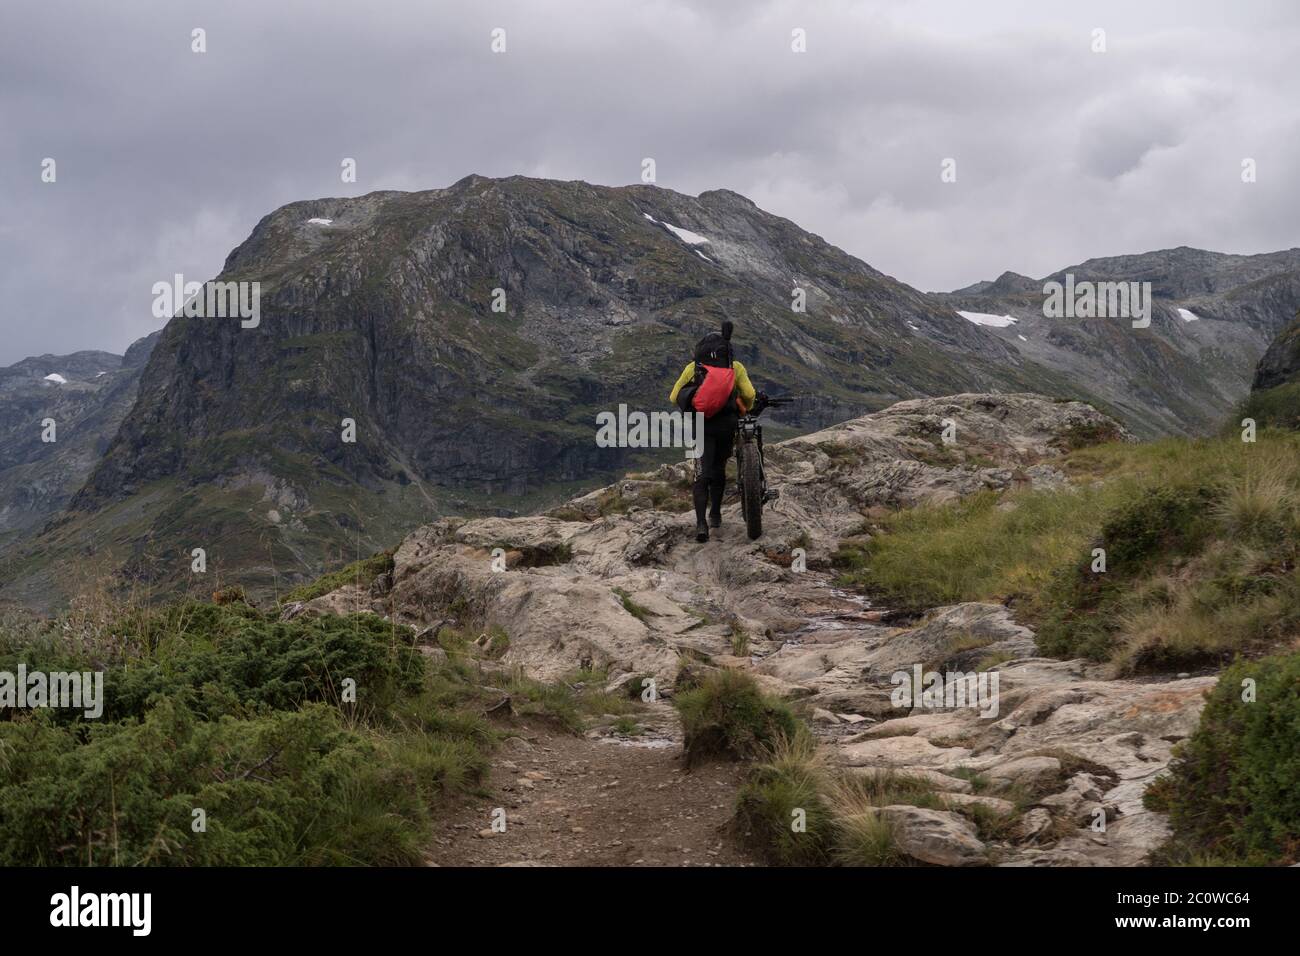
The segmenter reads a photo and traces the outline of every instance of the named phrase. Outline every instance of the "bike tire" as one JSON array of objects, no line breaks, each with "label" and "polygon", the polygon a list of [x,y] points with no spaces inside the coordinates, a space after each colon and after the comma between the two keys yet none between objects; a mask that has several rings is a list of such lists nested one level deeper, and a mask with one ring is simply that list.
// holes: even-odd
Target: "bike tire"
[{"label": "bike tire", "polygon": [[742,514],[745,520],[748,536],[752,541],[762,535],[762,502],[763,495],[760,458],[757,445],[752,442],[743,442],[740,447],[739,462],[739,474]]}]

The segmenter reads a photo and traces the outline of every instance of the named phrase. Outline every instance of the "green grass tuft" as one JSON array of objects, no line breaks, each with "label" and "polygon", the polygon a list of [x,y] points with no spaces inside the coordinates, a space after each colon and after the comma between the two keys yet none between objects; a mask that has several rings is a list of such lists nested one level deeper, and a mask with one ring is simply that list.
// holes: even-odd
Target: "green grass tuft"
[{"label": "green grass tuft", "polygon": [[684,733],[684,754],[688,767],[701,760],[713,758],[744,759],[760,757],[781,738],[793,738],[797,727],[796,717],[785,703],[762,692],[752,676],[739,671],[724,669],[705,674],[696,687],[678,693],[674,700],[682,721]]}]

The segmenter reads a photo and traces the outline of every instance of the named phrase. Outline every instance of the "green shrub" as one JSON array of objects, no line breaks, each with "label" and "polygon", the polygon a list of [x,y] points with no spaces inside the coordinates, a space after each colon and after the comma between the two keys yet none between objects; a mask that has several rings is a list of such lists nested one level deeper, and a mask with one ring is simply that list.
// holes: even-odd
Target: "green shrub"
[{"label": "green shrub", "polygon": [[487,633],[487,645],[484,649],[485,656],[493,660],[500,660],[508,651],[511,644],[509,636],[500,626],[493,626]]},{"label": "green shrub", "polygon": [[677,694],[674,701],[682,721],[684,733],[684,755],[688,767],[701,760],[713,757],[744,759],[761,756],[781,738],[793,738],[798,722],[786,704],[761,692],[753,677],[740,671],[724,669],[705,675],[696,687]]},{"label": "green shrub", "polygon": [[[1168,773],[1147,790],[1144,800],[1149,808],[1169,813],[1173,837],[1157,855],[1158,862],[1205,862],[1255,864],[1288,864],[1300,861],[1300,727],[1300,653],[1294,652],[1236,664],[1224,672],[1210,695],[1197,730],[1177,747]],[[1243,701],[1243,680],[1255,681],[1255,700]]]},{"label": "green shrub", "polygon": [[[886,770],[869,772],[828,768],[820,758],[812,735],[802,725],[794,738],[779,740],[769,751],[765,761],[753,768],[739,793],[732,825],[740,840],[771,864],[788,865],[893,866],[915,862],[898,848],[891,823],[879,809],[900,804],[936,809],[947,808],[940,795],[925,781]],[[989,833],[1006,833],[1014,823],[1013,816],[996,819],[982,807],[958,807],[956,811],[970,817]],[[804,830],[792,826],[800,809]]]},{"label": "green shrub", "polygon": [[[118,614],[110,630],[80,634],[66,622],[50,625],[0,624],[0,670],[104,670],[104,717],[87,721],[79,709],[0,710],[0,865],[227,865],[416,864],[422,859],[435,800],[477,787],[487,770],[486,753],[497,738],[482,719],[464,708],[482,693],[468,665],[457,661],[434,667],[411,648],[411,633],[372,616],[277,619],[245,605],[183,604]],[[343,679],[356,680],[357,703],[343,700]],[[206,813],[206,831],[193,830],[195,808]]]},{"label": "green shrub", "polygon": [[612,733],[622,736],[638,736],[644,733],[644,729],[634,718],[626,716],[621,716],[616,719],[611,726]]},{"label": "green shrub", "polygon": [[282,605],[293,602],[305,602],[329,593],[347,584],[356,584],[367,588],[377,577],[394,569],[393,550],[388,550],[352,563],[338,570],[322,576],[312,583],[301,586],[286,593],[281,600]]},{"label": "green shrub", "polygon": [[1300,381],[1293,381],[1273,388],[1252,392],[1242,405],[1239,412],[1228,424],[1226,430],[1231,433],[1238,433],[1243,418],[1253,418],[1259,426],[1292,429],[1300,429]]},{"label": "green shrub", "polygon": [[1119,427],[1112,421],[1105,420],[1097,422],[1076,423],[1065,428],[1052,439],[1051,446],[1067,451],[1074,451],[1101,444],[1120,441],[1122,436]]},{"label": "green shrub", "polygon": [[629,700],[640,701],[648,687],[644,682],[648,680],[658,680],[654,674],[646,673],[635,674],[622,685],[621,689]]},{"label": "green shrub", "polygon": [[[256,708],[289,709],[311,701],[340,702],[342,681],[349,677],[357,684],[357,708],[364,713],[386,710],[400,695],[417,691],[424,680],[424,660],[410,645],[410,631],[394,626],[373,615],[301,617],[285,622],[244,605],[181,603],[154,612],[125,615],[113,626],[119,642],[115,648],[74,649],[56,631],[18,640],[12,632],[0,632],[0,670],[13,670],[21,660],[31,670],[105,670],[105,721],[143,716],[155,700],[176,697],[209,718]],[[60,719],[75,719],[76,712],[58,711]]]},{"label": "green shrub", "polygon": [[[118,722],[93,727],[85,735],[40,716],[0,724],[0,860],[6,865],[236,865],[415,864],[428,833],[428,815],[406,767],[379,759],[375,747],[360,734],[342,729],[338,712],[322,704],[247,720],[206,721],[182,704],[163,700],[140,722]],[[194,832],[195,809],[205,812],[206,832]]]},{"label": "green shrub", "polygon": [[[769,750],[763,763],[753,768],[737,795],[732,827],[739,839],[768,862],[777,865],[824,865],[830,861],[835,830],[830,809],[822,794],[826,787],[825,770],[817,757],[815,740],[801,727],[793,738],[779,738]],[[801,819],[803,829],[796,829],[796,822]]]},{"label": "green shrub", "polygon": [[845,812],[835,818],[836,834],[834,852],[834,859],[839,865],[851,867],[873,867],[902,865],[909,860],[898,848],[892,823],[883,815],[877,812],[875,808],[866,807],[854,812]]},{"label": "green shrub", "polygon": [[[1038,632],[1038,644],[1046,653],[1063,657],[1081,655],[1103,660],[1112,653],[1125,613],[1134,610],[1130,599],[1136,582],[1172,559],[1201,549],[1213,529],[1212,520],[1215,493],[1207,488],[1155,487],[1146,490],[1109,513],[1102,522],[1099,534],[1085,553],[1071,565],[1058,570],[1039,602],[1044,609]],[[1106,572],[1092,571],[1094,548],[1105,549]]]},{"label": "green shrub", "polygon": [[580,733],[588,726],[588,717],[609,714],[618,716],[642,710],[639,701],[634,701],[624,688],[611,692],[603,690],[607,677],[604,671],[585,670],[576,672],[557,683],[545,683],[529,677],[516,667],[509,675],[504,687],[512,695],[514,710],[521,715],[542,718],[571,733]]},{"label": "green shrub", "polygon": [[[411,646],[409,631],[395,628],[374,615],[300,617],[286,623],[242,605],[179,604],[123,625],[129,643],[150,649],[140,656],[107,662],[104,720],[142,716],[157,698],[181,698],[202,715],[213,717],[259,708],[290,709],[312,701],[340,703],[342,682],[349,678],[357,683],[357,709],[364,713],[383,712],[402,694],[417,692],[423,683],[424,662]],[[37,654],[24,653],[29,669],[42,665]],[[0,669],[17,655],[0,653]]]}]

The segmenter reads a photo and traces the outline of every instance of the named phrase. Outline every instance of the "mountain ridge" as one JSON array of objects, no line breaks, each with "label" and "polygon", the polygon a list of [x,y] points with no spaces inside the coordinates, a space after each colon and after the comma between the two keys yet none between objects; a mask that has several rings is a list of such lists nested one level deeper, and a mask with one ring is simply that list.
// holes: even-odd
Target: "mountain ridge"
[{"label": "mountain ridge", "polygon": [[[987,330],[1016,348],[1026,359],[1043,365],[1073,381],[1086,380],[1109,408],[1147,438],[1163,434],[1203,434],[1215,431],[1248,393],[1257,361],[1300,303],[1300,249],[1250,255],[1216,253],[1184,246],[1149,253],[1095,258],[1056,271],[1039,280],[1003,281],[1006,277],[934,296],[957,310],[1011,316],[1016,322]],[[1151,282],[1151,327],[1135,330],[1122,318],[1051,318],[1044,316],[1045,282],[1064,282],[1068,273],[1076,283],[1087,281]]]},{"label": "mountain ridge", "polygon": [[[727,318],[737,322],[736,349],[760,386],[800,393],[800,403],[776,422],[776,432],[822,427],[908,397],[964,389],[1065,390],[1061,382],[938,303],[731,191],[711,190],[696,198],[651,186],[604,187],[515,177],[497,180],[470,176],[445,189],[293,202],[267,215],[228,257],[218,280],[260,282],[262,322],[253,330],[232,321],[176,316],[165,327],[140,379],[138,401],[46,543],[52,555],[90,538],[144,582],[185,576],[191,544],[173,533],[183,513],[195,539],[223,540],[229,570],[253,568],[258,587],[274,587],[284,574],[313,575],[339,554],[383,544],[413,525],[454,509],[527,510],[615,476],[646,456],[594,446],[594,413],[626,402],[660,408],[694,341]],[[356,443],[340,440],[343,419],[356,421]],[[791,308],[796,287],[806,295],[806,311]]]},{"label": "mountain ridge", "polygon": [[[1245,274],[1217,258],[1216,299],[1190,334],[1169,301],[1157,300],[1152,329],[1136,335],[1125,323],[1044,321],[1033,281],[1010,271],[963,294],[923,294],[726,188],[690,196],[650,185],[610,187],[529,178],[467,176],[446,188],[294,201],[268,213],[227,257],[218,281],[260,282],[262,319],[256,330],[232,320],[174,317],[156,337],[128,408],[61,513],[8,564],[16,583],[3,592],[32,598],[51,582],[50,563],[92,549],[138,584],[186,581],[191,550],[206,540],[220,556],[217,567],[270,591],[361,551],[379,550],[414,526],[450,512],[514,514],[537,510],[662,456],[594,446],[594,414],[623,403],[660,408],[695,339],[727,318],[737,323],[736,350],[760,388],[798,393],[801,401],[772,418],[774,438],[825,427],[906,399],[964,391],[1029,391],[1088,401],[1146,435],[1206,431],[1245,393],[1275,311],[1300,298],[1297,280],[1290,252],[1254,257]],[[1195,263],[1220,254],[1178,250],[1087,261],[1103,272],[1118,262],[1186,289]],[[1018,315],[1005,329],[976,325],[955,310]],[[344,420],[355,421],[356,443],[342,440]]]}]

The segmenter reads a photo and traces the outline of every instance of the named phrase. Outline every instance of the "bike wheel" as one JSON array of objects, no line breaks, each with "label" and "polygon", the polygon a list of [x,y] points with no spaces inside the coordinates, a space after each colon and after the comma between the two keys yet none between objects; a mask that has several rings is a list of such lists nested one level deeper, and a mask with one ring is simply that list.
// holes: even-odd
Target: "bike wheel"
[{"label": "bike wheel", "polygon": [[738,459],[742,514],[745,520],[748,536],[752,540],[762,536],[762,499],[763,495],[760,458],[757,445],[752,442],[741,442]]}]

